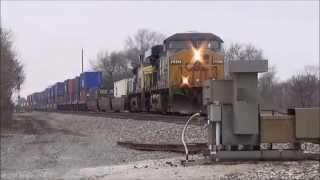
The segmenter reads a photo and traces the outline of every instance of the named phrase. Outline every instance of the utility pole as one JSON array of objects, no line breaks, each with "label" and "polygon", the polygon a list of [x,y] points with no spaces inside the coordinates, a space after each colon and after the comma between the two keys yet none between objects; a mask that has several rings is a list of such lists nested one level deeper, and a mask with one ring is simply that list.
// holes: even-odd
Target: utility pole
[{"label": "utility pole", "polygon": [[83,72],[83,47],[81,53],[82,65],[82,74]]}]

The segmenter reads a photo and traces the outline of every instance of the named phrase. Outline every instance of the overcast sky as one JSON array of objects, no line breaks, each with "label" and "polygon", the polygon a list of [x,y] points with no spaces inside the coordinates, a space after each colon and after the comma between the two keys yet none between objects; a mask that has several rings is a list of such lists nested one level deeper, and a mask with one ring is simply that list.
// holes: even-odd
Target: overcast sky
[{"label": "overcast sky", "polygon": [[296,2],[290,1],[279,1],[265,2],[261,1],[225,2],[170,2],[166,1],[158,2],[123,2],[99,1],[95,2],[83,1],[78,2],[72,1],[50,1],[42,2],[38,1],[32,2],[14,1],[16,2],[1,1],[1,20],[2,26],[12,31],[14,35],[15,48],[21,61],[24,65],[27,78],[21,92],[23,97],[35,91],[40,91],[58,81],[62,81],[68,78],[73,78],[81,72],[81,47],[85,49],[85,70],[90,70],[89,60],[95,58],[97,53],[102,50],[121,50],[128,35],[132,35],[140,28],[146,28],[161,32],[168,36],[180,32],[194,31],[215,33],[225,41],[225,46],[233,42],[251,43],[264,50],[265,55],[271,64],[276,66],[280,79],[286,79],[306,65],[319,65],[319,1]]}]

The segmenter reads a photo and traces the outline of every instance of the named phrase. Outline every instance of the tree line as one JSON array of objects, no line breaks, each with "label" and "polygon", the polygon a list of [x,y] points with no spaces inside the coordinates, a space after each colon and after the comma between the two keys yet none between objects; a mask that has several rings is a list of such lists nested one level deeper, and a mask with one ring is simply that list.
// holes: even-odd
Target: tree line
[{"label": "tree line", "polygon": [[302,69],[297,72],[288,79],[280,81],[275,67],[273,67],[267,72],[263,74],[259,79],[258,87],[259,89],[261,100],[261,104],[263,108],[270,109],[280,110],[284,111],[289,108],[298,107],[313,107],[320,106],[320,89],[319,70],[319,66],[314,66],[308,65],[300,68]]},{"label": "tree line", "polygon": [[12,99],[12,97],[15,91],[18,90],[25,79],[25,75],[23,66],[21,62],[18,58],[16,53],[13,47],[13,39],[12,32],[8,30],[4,29],[0,27],[1,44],[0,57],[1,55],[0,68],[0,112],[1,110],[0,119],[1,127],[8,126],[10,121],[14,106]]}]

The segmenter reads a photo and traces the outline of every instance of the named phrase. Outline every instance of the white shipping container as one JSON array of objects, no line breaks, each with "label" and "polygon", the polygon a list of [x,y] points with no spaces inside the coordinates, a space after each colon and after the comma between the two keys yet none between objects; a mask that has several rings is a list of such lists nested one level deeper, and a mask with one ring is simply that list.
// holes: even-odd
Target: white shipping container
[{"label": "white shipping container", "polygon": [[131,78],[126,78],[128,79],[124,79],[117,81],[114,82],[114,97],[119,97],[128,95],[128,91],[129,93],[132,87],[132,85],[133,79]]}]

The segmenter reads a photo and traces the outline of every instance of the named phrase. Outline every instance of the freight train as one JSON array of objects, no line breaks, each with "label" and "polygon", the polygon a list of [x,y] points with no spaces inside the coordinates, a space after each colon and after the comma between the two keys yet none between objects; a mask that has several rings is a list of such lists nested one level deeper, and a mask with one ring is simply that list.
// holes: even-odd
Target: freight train
[{"label": "freight train", "polygon": [[41,110],[60,110],[123,111],[125,110],[135,112],[143,111],[147,112],[178,113],[188,114],[201,111],[202,109],[202,82],[211,79],[224,79],[224,65],[223,40],[217,35],[210,33],[177,33],[164,40],[163,44],[154,46],[143,55],[140,56],[140,65],[133,68],[133,77],[128,79],[124,79],[114,83],[114,90],[110,90],[102,89],[102,77],[101,72],[87,72],[83,73],[78,77],[61,82],[59,82],[42,92],[30,95],[27,99],[32,109]]}]

